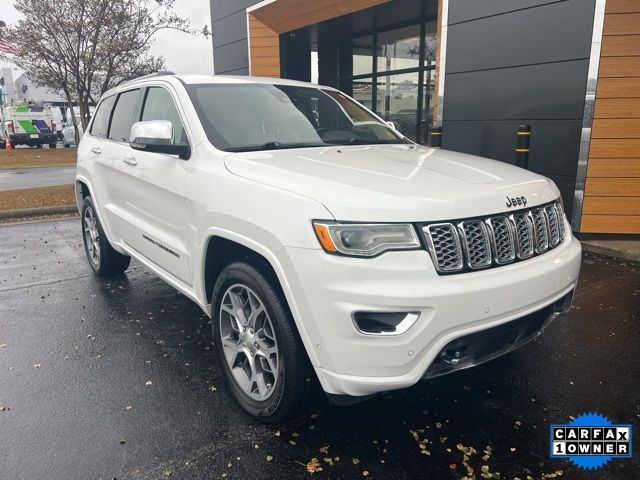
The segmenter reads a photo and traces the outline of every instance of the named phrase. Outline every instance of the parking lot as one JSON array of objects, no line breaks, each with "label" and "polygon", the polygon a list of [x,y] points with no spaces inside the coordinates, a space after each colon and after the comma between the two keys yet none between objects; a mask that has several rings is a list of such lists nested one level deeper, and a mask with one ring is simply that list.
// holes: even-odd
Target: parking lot
[{"label": "parking lot", "polygon": [[522,349],[479,367],[436,379],[347,408],[331,407],[319,393],[303,416],[285,425],[264,425],[250,418],[227,396],[213,350],[208,319],[195,305],[136,263],[118,280],[94,278],[84,257],[78,219],[54,221],[0,226],[0,479],[62,478],[67,479],[177,478],[292,479],[310,477],[306,466],[315,456],[321,465],[314,478],[444,479],[479,478],[507,478],[632,479],[640,477],[637,445],[631,461],[616,460],[597,472],[585,472],[565,462],[549,459],[548,424],[569,422],[570,417],[592,410],[607,416],[616,423],[629,423],[640,430],[640,325],[640,265],[585,253],[580,285],[571,312],[548,328],[542,337]]}]

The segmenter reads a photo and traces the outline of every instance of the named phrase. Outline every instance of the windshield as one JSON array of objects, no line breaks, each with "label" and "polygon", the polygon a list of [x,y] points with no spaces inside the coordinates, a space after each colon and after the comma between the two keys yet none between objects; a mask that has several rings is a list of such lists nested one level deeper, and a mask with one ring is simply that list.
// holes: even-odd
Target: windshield
[{"label": "windshield", "polygon": [[210,142],[217,148],[228,151],[245,151],[337,145],[408,143],[399,134],[346,96],[336,91],[317,88],[263,84],[205,84],[186,86]]}]

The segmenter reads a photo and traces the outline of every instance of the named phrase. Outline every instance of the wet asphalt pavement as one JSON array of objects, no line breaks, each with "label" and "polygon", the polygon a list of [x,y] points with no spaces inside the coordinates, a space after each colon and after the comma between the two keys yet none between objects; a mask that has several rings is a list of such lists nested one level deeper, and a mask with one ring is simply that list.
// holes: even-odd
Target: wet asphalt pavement
[{"label": "wet asphalt pavement", "polygon": [[51,186],[67,184],[73,184],[75,180],[75,166],[67,167],[38,167],[0,170],[0,191],[7,190]]},{"label": "wet asphalt pavement", "polygon": [[[568,479],[640,479],[640,265],[587,254],[584,258],[581,282],[571,313],[551,325],[542,337],[519,350],[479,367],[436,379],[349,408],[332,407],[320,395],[308,407],[307,414],[286,425],[265,426],[245,415],[226,394],[212,348],[208,320],[197,307],[136,263],[118,280],[94,278],[85,260],[78,219],[0,226],[0,479],[145,479],[164,478],[297,479],[310,477],[305,465],[316,456],[324,469],[313,478],[354,479],[361,478],[390,479],[462,479],[466,474],[458,444],[478,450],[468,462],[480,480],[483,465],[503,479],[550,478],[542,475],[560,471]],[[566,462],[548,458],[548,425],[588,411],[598,411],[617,423],[630,423],[635,427],[633,460],[614,460],[598,472],[584,472]],[[485,447],[491,446],[491,457],[481,460]],[[425,443],[429,455],[421,453],[420,443]]]}]

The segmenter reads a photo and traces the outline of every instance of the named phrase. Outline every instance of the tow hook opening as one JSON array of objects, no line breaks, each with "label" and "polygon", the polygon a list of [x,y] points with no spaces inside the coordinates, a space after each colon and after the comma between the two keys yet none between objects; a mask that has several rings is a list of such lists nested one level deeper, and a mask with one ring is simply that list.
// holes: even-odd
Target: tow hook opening
[{"label": "tow hook opening", "polygon": [[455,366],[459,364],[464,361],[467,357],[466,353],[468,349],[468,345],[464,344],[460,344],[462,345],[453,346],[449,348],[443,349],[440,354],[440,358],[445,362],[451,365]]}]

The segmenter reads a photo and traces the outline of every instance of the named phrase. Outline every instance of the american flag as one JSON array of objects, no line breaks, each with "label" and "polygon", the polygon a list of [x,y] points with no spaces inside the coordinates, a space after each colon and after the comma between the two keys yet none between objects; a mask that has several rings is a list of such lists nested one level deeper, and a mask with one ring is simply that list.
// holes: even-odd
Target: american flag
[{"label": "american flag", "polygon": [[3,38],[0,37],[0,52],[1,52],[9,54],[14,54],[14,55],[19,53],[17,49],[14,45],[7,41]]}]

